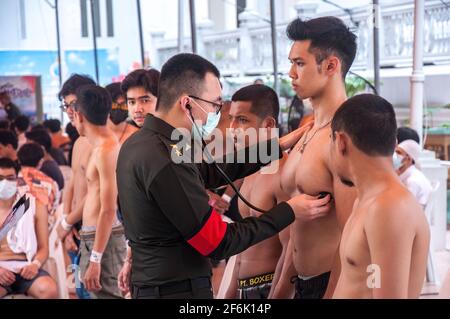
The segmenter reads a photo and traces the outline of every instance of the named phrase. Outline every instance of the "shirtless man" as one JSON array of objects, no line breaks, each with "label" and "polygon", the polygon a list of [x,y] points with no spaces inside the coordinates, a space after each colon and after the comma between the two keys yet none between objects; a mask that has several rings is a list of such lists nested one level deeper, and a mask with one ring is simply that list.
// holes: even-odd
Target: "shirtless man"
[{"label": "shirtless man", "polygon": [[95,85],[88,85],[80,88],[77,92],[77,101],[74,106],[74,123],[81,136],[85,136],[93,148],[86,172],[87,184],[87,193],[82,215],[82,229],[80,233],[81,241],[81,253],[80,268],[82,277],[87,290],[91,292],[91,296],[95,298],[122,298],[117,285],[117,275],[122,267],[126,252],[126,246],[123,229],[116,217],[117,187],[115,173],[118,153],[120,146],[117,138],[111,130],[106,125],[112,103],[109,93],[103,88]]},{"label": "shirtless man", "polygon": [[391,104],[382,98],[374,95],[365,94],[355,96],[344,103],[335,115],[332,124],[333,143],[330,148],[338,176],[343,183],[356,188],[357,196],[352,213],[345,226],[340,246],[341,274],[332,298],[418,298],[424,283],[429,245],[429,227],[421,206],[399,179],[392,165],[392,158],[396,145],[396,122],[394,110]]},{"label": "shirtless man", "polygon": [[[267,299],[270,290],[273,277],[282,249],[279,237],[276,235],[253,246],[238,255],[234,265],[233,278],[224,298],[259,299]],[[238,130],[244,132],[249,129],[257,129],[257,136],[260,129],[271,129],[276,128],[279,111],[279,103],[276,93],[269,87],[255,84],[242,88],[233,95],[231,108],[229,114],[231,121],[230,126],[232,130]],[[273,170],[273,174],[258,172],[245,178],[241,190],[242,195],[254,205],[264,210],[269,210],[278,203],[289,198],[280,190],[280,175]],[[250,208],[239,199],[238,206],[242,217],[259,216],[262,214]],[[287,154],[277,163],[273,163],[266,169],[269,171],[283,165],[287,158]],[[319,207],[328,203],[328,199],[312,200],[310,204]]]},{"label": "shirtless man", "polygon": [[[72,153],[72,159],[71,163],[72,175],[71,179],[65,187],[63,195],[64,219],[64,229],[60,224],[57,229],[59,236],[64,242],[73,264],[78,265],[78,253],[79,239],[78,230],[80,225],[76,223],[81,221],[87,188],[86,175],[86,168],[91,154],[92,148],[86,137],[80,136],[75,142]],[[74,112],[73,107],[76,102],[76,92],[78,88],[84,85],[91,85],[95,83],[90,77],[74,74],[64,83],[58,95],[59,99],[63,101],[63,111],[65,111],[72,125],[74,125]],[[81,282],[76,289],[77,294],[80,299],[89,298],[89,294],[85,290]]]},{"label": "shirtless man", "polygon": [[126,140],[129,137],[139,129],[134,126],[126,122],[126,120],[128,117],[128,109],[126,100],[121,90],[121,83],[111,83],[104,88],[109,92],[112,100],[112,109],[108,121],[108,126],[114,133],[117,137],[121,146]]},{"label": "shirtless man", "polygon": [[[286,284],[291,278],[295,280],[295,298],[306,299],[310,298],[319,299],[324,297],[330,278],[330,272],[334,266],[342,229],[349,214],[354,200],[354,191],[341,183],[334,175],[332,161],[329,157],[328,146],[331,142],[329,127],[332,117],[341,104],[347,99],[344,80],[356,54],[356,38],[338,17],[322,17],[305,22],[299,19],[294,20],[287,28],[288,37],[294,41],[289,56],[292,65],[289,74],[292,80],[292,85],[298,96],[303,99],[310,98],[314,112],[314,125],[293,148],[281,172],[281,188],[289,195],[303,194],[309,198],[316,198],[320,194],[334,197],[332,208],[325,217],[310,221],[296,220],[291,226],[291,241],[292,255],[288,252],[280,283],[292,291],[279,292],[283,296],[292,296],[294,286]],[[289,263],[291,256],[293,261]],[[274,298],[280,297],[274,294]]]}]

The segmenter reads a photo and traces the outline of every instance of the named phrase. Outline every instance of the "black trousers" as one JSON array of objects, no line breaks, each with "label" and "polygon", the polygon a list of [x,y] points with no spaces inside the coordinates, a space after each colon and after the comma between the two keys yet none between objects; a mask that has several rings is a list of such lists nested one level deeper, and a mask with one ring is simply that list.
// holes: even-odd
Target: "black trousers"
[{"label": "black trousers", "polygon": [[328,284],[330,276],[330,272],[328,272],[312,278],[305,280],[301,279],[296,276],[290,280],[295,284],[295,295],[294,299],[322,299],[325,294]]},{"label": "black trousers", "polygon": [[202,277],[198,278],[190,279],[178,282],[169,283],[159,286],[132,286],[132,298],[135,299],[213,299],[213,292],[210,278],[206,277]]}]

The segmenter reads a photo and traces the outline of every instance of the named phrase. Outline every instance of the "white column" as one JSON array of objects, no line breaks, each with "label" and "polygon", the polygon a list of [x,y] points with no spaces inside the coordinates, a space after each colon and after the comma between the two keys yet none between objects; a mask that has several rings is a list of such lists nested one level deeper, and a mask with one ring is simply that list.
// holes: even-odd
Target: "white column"
[{"label": "white column", "polygon": [[424,83],[423,60],[424,37],[423,36],[425,11],[424,4],[425,0],[415,0],[414,27],[414,42],[413,65],[413,70],[411,78],[410,121],[411,127],[417,131],[422,141],[423,131],[423,105]]},{"label": "white column", "polygon": [[197,23],[200,24],[204,23],[205,22],[209,23],[211,22],[209,12],[209,1],[207,0],[196,0],[196,13]]}]

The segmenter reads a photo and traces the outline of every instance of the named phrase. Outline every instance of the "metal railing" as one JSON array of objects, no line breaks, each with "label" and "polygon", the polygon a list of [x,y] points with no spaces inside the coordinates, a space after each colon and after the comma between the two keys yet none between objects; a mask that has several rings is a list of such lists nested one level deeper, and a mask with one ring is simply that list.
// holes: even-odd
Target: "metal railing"
[{"label": "metal railing", "polygon": [[[270,25],[261,21],[259,25],[246,26],[227,32],[216,33],[206,30],[199,31],[199,53],[206,57],[216,64],[224,75],[246,75],[267,74],[272,72],[272,59]],[[380,39],[380,66],[385,67],[406,66],[412,64],[413,33],[414,24],[413,13],[414,5],[412,1],[399,1],[393,4],[381,6]],[[425,44],[424,63],[450,63],[450,7],[441,2],[432,0],[425,3]],[[353,19],[357,27],[351,22],[349,17],[341,11],[327,12],[319,15],[331,15],[341,17],[358,36],[358,50],[352,70],[365,70],[373,68],[372,63],[372,6],[353,9]],[[280,72],[287,73],[289,66],[288,55],[290,43],[285,34],[287,23],[277,25],[278,43],[278,59]],[[158,58],[160,64],[178,52],[175,40],[161,40],[156,42]],[[184,49],[190,51],[189,44]],[[184,43],[190,43],[187,38]]]}]

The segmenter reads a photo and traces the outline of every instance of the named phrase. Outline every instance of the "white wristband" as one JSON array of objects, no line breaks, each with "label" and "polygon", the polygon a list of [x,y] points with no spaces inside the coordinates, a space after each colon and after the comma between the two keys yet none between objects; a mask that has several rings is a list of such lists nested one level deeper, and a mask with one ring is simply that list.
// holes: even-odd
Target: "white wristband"
[{"label": "white wristband", "polygon": [[40,269],[42,267],[42,263],[38,260],[36,259],[32,261],[32,264],[34,264]]},{"label": "white wristband", "polygon": [[90,258],[90,262],[99,263],[101,263],[102,256],[103,254],[93,250],[91,253]]},{"label": "white wristband", "polygon": [[65,215],[61,221],[61,226],[65,231],[69,231],[71,230],[73,226],[72,224],[68,224],[66,220],[66,216]]},{"label": "white wristband", "polygon": [[231,199],[232,199],[229,195],[225,194],[223,194],[222,196],[222,200],[223,198],[226,202],[230,203]]}]

